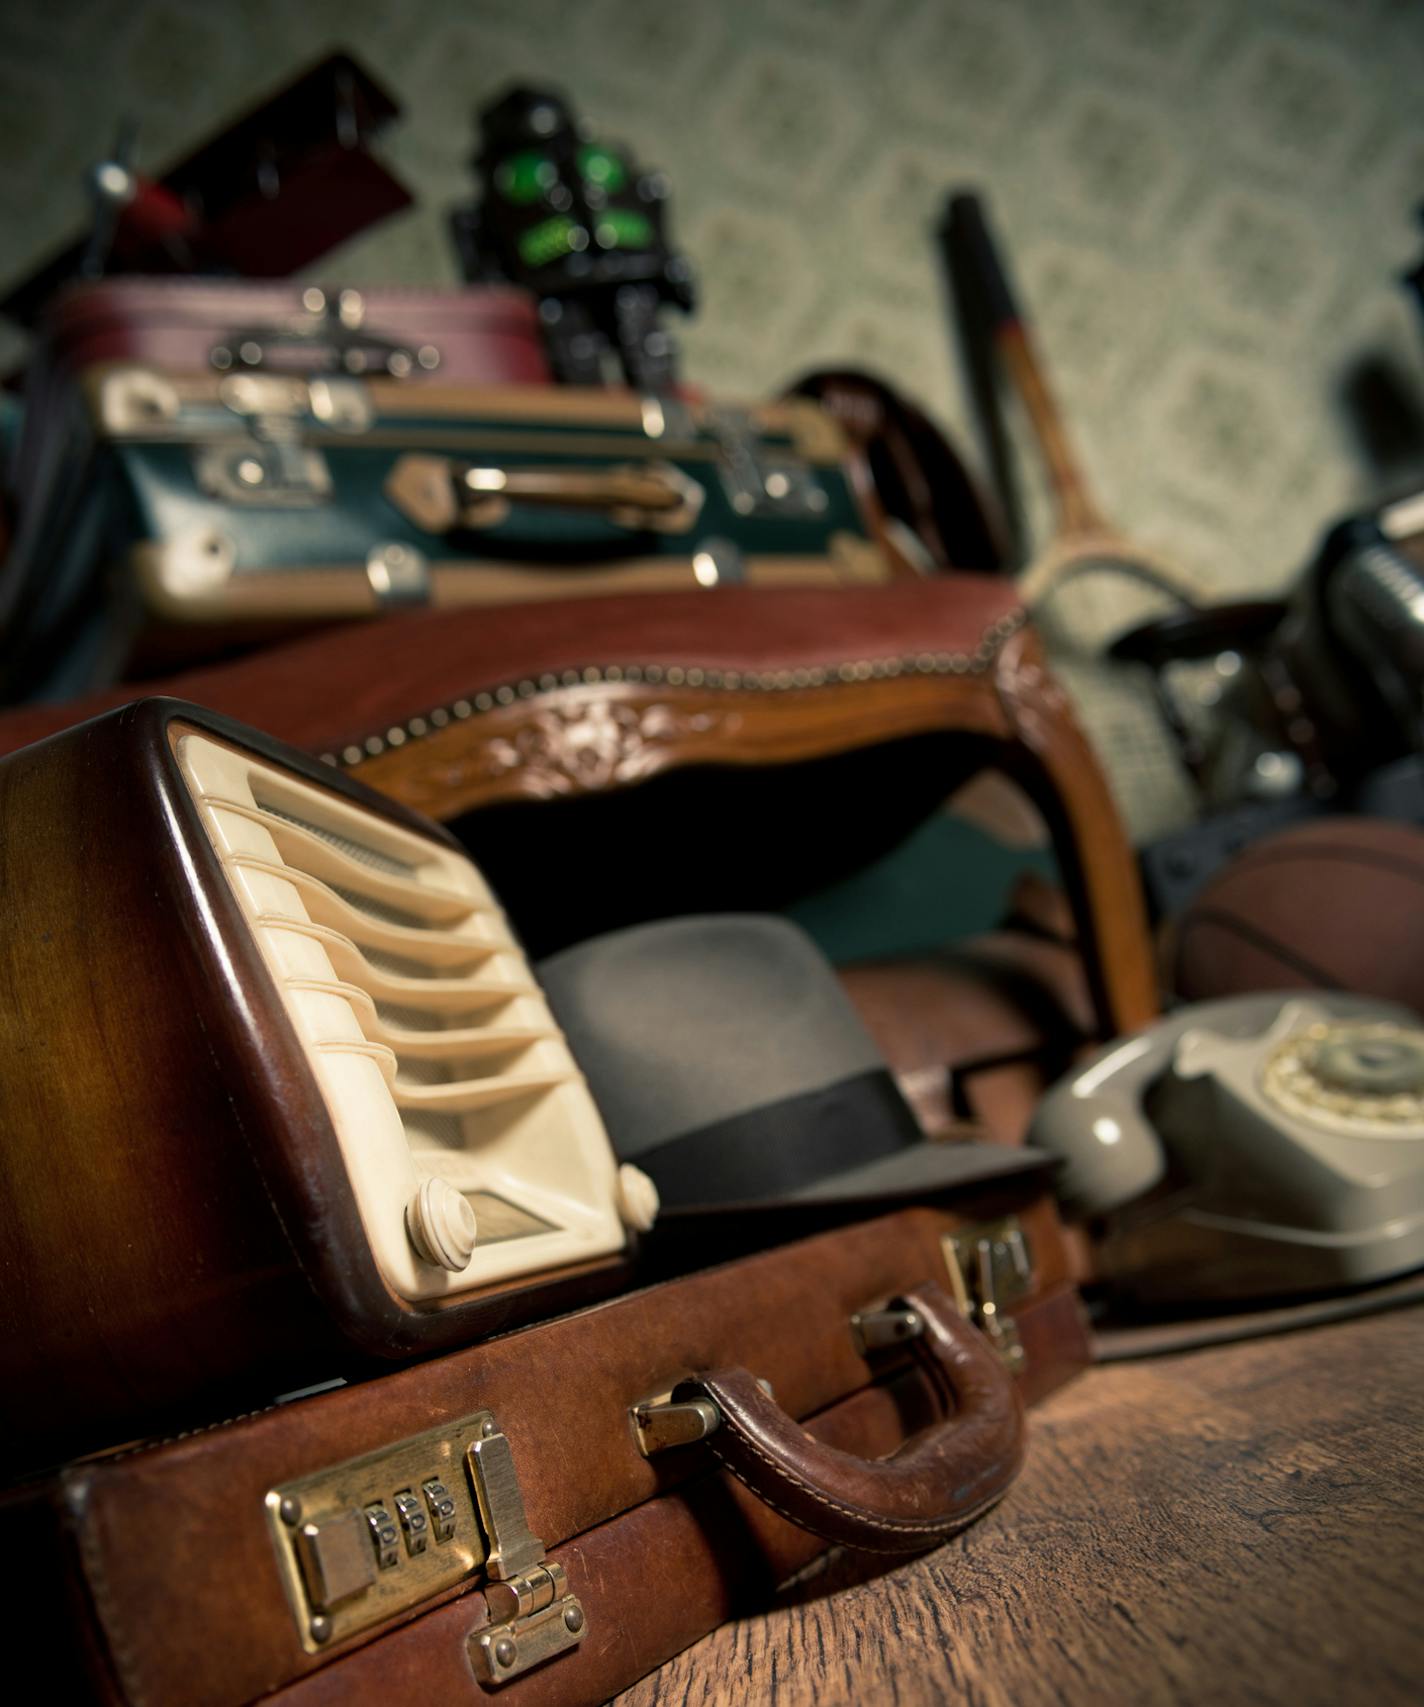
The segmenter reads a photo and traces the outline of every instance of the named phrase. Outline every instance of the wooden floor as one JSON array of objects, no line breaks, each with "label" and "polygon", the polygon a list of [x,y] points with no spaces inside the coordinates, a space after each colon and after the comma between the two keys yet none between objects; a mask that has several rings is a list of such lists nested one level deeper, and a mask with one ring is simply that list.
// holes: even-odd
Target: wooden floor
[{"label": "wooden floor", "polygon": [[927,1557],[861,1582],[843,1561],[802,1586],[774,1612],[721,1629],[618,1698],[619,1707],[749,1707],[957,1701],[1018,1707],[1052,1703],[1284,1704],[1293,1707],[1424,1702],[1424,1307],[1306,1332],[1089,1372],[1034,1413],[1029,1461],[1018,1486],[973,1531]]}]

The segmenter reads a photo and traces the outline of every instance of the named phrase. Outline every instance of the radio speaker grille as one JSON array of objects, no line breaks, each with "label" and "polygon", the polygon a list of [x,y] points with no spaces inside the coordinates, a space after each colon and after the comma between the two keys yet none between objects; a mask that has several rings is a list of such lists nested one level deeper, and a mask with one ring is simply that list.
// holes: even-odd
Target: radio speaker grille
[{"label": "radio speaker grille", "polygon": [[407,1300],[434,1298],[618,1250],[626,1239],[617,1208],[617,1167],[600,1117],[501,910],[472,863],[451,847],[423,837],[217,739],[190,731],[177,737],[178,762],[328,1106],[372,1251],[389,1284]]}]

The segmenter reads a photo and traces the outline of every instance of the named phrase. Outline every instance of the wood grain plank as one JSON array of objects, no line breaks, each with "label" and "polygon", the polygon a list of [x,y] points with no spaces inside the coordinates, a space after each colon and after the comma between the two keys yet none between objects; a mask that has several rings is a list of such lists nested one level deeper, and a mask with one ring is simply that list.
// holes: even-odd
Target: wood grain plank
[{"label": "wood grain plank", "polygon": [[1228,1706],[1417,1702],[1424,1669],[1424,1633],[1417,1563],[1424,1540],[1424,1310],[1414,1309],[1307,1332],[1144,1363],[1099,1367],[1050,1400],[1033,1417],[1029,1464],[1013,1494],[971,1532],[932,1554],[879,1576],[842,1556],[788,1590],[774,1611],[722,1628],[616,1699],[620,1707],[743,1707],[750,1701],[807,1707],[886,1701],[911,1707],[953,1699],[989,1707],[1120,1702]]}]

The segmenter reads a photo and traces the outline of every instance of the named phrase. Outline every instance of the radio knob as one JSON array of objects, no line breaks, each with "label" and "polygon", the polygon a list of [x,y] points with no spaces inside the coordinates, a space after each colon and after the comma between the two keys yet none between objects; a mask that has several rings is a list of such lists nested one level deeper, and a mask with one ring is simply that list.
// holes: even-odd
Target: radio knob
[{"label": "radio knob", "polygon": [[437,1176],[424,1180],[407,1206],[406,1219],[408,1233],[415,1250],[426,1262],[453,1272],[460,1272],[466,1267],[476,1247],[477,1227],[475,1214],[464,1195],[446,1180]]},{"label": "radio knob", "polygon": [[639,1232],[649,1232],[654,1225],[660,1206],[659,1193],[653,1180],[641,1169],[630,1163],[624,1163],[619,1167],[616,1197],[619,1216],[625,1225]]}]

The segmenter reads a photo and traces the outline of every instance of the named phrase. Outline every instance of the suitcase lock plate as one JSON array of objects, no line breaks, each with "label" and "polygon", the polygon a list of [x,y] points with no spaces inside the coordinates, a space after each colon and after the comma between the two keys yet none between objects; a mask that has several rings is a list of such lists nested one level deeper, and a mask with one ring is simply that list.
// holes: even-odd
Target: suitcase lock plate
[{"label": "suitcase lock plate", "polygon": [[501,1683],[581,1641],[587,1618],[559,1563],[545,1560],[543,1543],[530,1532],[508,1440],[488,1410],[272,1489],[266,1497],[268,1524],[304,1649],[314,1654],[420,1606],[432,1597],[473,1579],[482,1565],[489,1622],[470,1637],[471,1662],[485,1682]]}]

